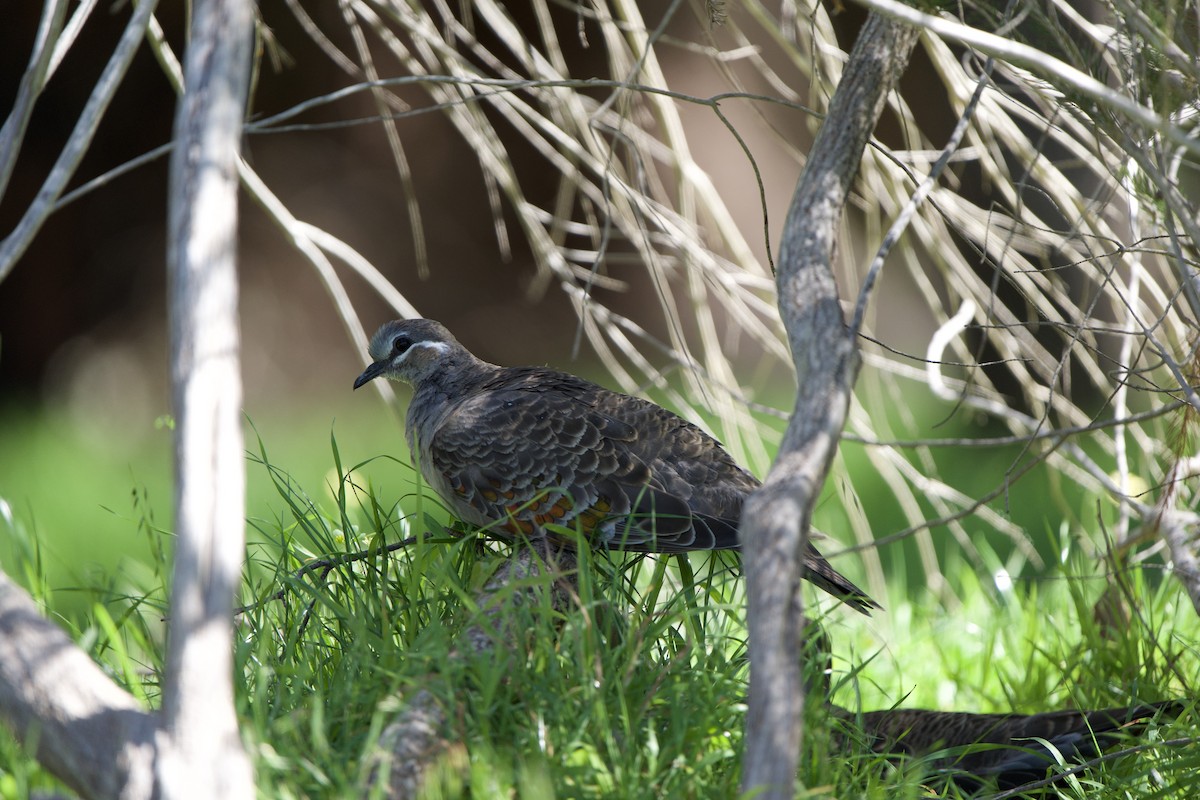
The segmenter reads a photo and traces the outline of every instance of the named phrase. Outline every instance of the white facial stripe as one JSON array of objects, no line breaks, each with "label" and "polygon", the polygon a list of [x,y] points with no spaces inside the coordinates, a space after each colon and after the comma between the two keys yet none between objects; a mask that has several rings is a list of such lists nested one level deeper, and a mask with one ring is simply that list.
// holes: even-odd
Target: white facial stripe
[{"label": "white facial stripe", "polygon": [[402,363],[406,361],[418,350],[423,348],[432,350],[439,354],[445,354],[450,351],[450,347],[446,342],[430,341],[420,341],[412,344],[402,355],[397,363]]}]

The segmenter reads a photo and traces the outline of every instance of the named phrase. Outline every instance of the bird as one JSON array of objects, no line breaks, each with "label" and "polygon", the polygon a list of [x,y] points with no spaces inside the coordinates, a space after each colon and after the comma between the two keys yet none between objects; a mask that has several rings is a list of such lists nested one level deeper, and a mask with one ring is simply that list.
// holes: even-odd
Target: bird
[{"label": "bird", "polygon": [[899,707],[869,711],[853,711],[831,702],[832,651],[829,636],[817,621],[803,618],[806,691],[835,723],[832,740],[838,752],[852,752],[856,742],[892,759],[922,758],[929,773],[953,781],[961,790],[973,792],[993,783],[997,789],[1008,790],[1047,778],[1047,770],[1058,763],[1057,753],[1067,763],[1091,760],[1112,746],[1143,732],[1152,721],[1180,716],[1189,704],[1178,699],[1097,710],[1056,710],[1030,714],[961,712]]},{"label": "bird", "polygon": [[[424,318],[385,322],[372,337],[368,348],[372,362],[354,381],[355,390],[380,376],[409,383],[414,390],[406,416],[406,438],[423,477],[460,519],[505,535],[560,538],[571,547],[570,531],[577,530],[592,548],[653,553],[738,549],[738,522],[745,499],[761,483],[733,460],[716,439],[672,412],[648,400],[616,392],[566,372],[537,366],[501,367],[475,357],[441,323]],[[880,605],[836,569],[809,543],[803,557],[806,579],[865,615]]]}]

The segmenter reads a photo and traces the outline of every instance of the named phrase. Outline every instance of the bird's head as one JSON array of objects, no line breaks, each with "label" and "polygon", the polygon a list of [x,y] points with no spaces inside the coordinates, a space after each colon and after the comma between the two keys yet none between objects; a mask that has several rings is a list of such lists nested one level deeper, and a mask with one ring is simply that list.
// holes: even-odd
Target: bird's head
[{"label": "bird's head", "polygon": [[389,321],[375,333],[369,345],[369,353],[373,361],[354,382],[354,390],[376,378],[382,376],[416,385],[444,368],[457,358],[472,358],[447,329],[438,322],[423,319]]}]

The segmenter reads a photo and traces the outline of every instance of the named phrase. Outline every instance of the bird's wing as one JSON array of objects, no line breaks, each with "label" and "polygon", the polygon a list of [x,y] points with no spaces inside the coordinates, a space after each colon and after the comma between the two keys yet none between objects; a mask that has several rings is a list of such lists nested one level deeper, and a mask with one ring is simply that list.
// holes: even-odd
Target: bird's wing
[{"label": "bird's wing", "polygon": [[512,371],[506,382],[494,381],[456,405],[424,446],[426,457],[456,497],[447,499],[463,504],[514,533],[531,533],[551,524],[578,529],[595,544],[617,549],[665,552],[693,549],[704,545],[696,543],[696,522],[685,500],[656,482],[648,465],[636,455],[639,431],[633,426],[599,410],[589,401],[593,386],[566,374],[544,373],[529,381],[524,371]]},{"label": "bird's wing", "polygon": [[[744,498],[760,484],[736,463],[714,438],[666,409],[639,398],[618,394],[569,374],[538,368],[503,368],[454,406],[421,449],[426,466],[437,474],[429,479],[454,495],[446,499],[485,520],[495,521],[511,533],[531,533],[552,523],[579,530],[596,546],[640,552],[678,552],[739,547],[738,528]],[[878,606],[865,592],[835,570],[810,543],[804,557],[807,579],[863,613]]]}]

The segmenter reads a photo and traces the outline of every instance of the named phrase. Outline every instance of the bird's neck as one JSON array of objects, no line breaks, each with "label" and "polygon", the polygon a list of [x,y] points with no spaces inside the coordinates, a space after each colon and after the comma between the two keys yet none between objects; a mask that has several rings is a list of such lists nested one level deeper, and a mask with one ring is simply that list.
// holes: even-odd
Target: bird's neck
[{"label": "bird's neck", "polygon": [[502,368],[485,362],[466,351],[459,351],[442,360],[421,376],[414,386],[415,394],[427,398],[435,398],[442,396],[452,399],[469,393]]},{"label": "bird's neck", "polygon": [[451,361],[445,361],[414,384],[414,394],[409,406],[406,427],[411,440],[414,431],[426,431],[435,430],[457,402],[473,393],[501,368],[483,361],[468,353],[460,353]]}]

